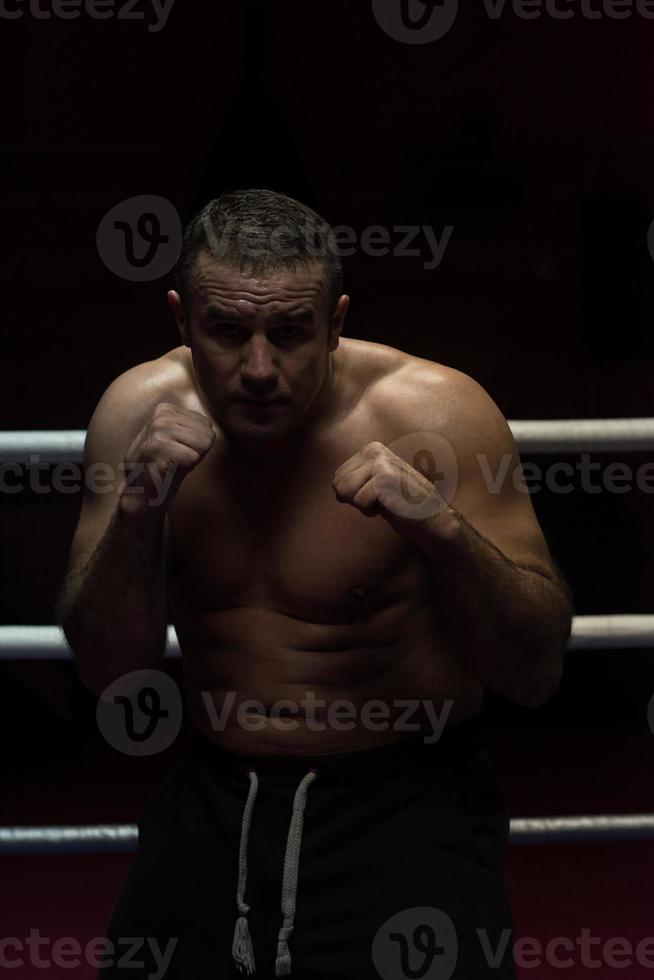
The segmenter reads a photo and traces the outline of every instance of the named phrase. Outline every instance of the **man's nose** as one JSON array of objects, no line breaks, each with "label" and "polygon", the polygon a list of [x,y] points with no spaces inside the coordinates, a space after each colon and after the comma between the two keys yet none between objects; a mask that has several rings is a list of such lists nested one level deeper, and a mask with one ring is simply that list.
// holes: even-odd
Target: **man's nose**
[{"label": "man's nose", "polygon": [[253,336],[247,346],[244,361],[242,367],[242,380],[248,386],[260,388],[268,388],[275,385],[277,378],[277,368],[275,364],[271,346],[266,338]]}]

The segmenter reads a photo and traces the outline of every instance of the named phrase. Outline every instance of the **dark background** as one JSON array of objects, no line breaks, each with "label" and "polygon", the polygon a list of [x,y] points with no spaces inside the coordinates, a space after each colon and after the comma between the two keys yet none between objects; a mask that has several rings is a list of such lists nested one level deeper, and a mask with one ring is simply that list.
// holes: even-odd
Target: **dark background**
[{"label": "dark background", "polygon": [[[345,335],[391,345],[462,370],[483,384],[509,419],[652,416],[654,286],[646,233],[654,216],[654,142],[651,117],[654,23],[634,14],[626,20],[574,18],[521,20],[508,7],[500,20],[489,20],[480,1],[467,3],[447,37],[416,47],[391,40],[376,23],[369,2],[220,2],[206,7],[177,0],[165,29],[155,35],[140,21],[1,20],[3,124],[0,134],[0,212],[4,245],[0,274],[4,335],[1,397],[3,429],[84,428],[104,388],[121,372],[178,344],[165,297],[171,278],[136,284],[112,274],[98,255],[95,231],[106,212],[127,197],[157,193],[172,202],[184,222],[208,199],[229,188],[259,186],[284,191],[317,209],[330,223],[354,226],[453,225],[452,237],[440,268],[426,272],[422,258],[354,256],[345,260],[346,290],[353,299]],[[485,705],[489,745],[514,816],[653,810],[652,741],[645,712],[654,689],[651,650],[569,653],[562,687],[545,707],[524,710],[495,695]],[[147,762],[117,758],[95,736],[93,698],[79,686],[70,663],[0,664],[4,823],[131,821],[170,760],[167,755]],[[509,849],[508,868],[519,933],[573,935],[573,922],[613,935],[646,936],[637,926],[652,898],[653,846],[646,844]],[[572,585],[578,614],[652,611],[654,584],[652,497],[635,488],[624,494],[538,493],[533,500],[553,553]],[[79,506],[79,497],[25,493],[0,497],[2,623],[49,624]],[[80,930],[100,928],[117,883],[97,872],[102,859],[77,858],[61,874],[99,875],[95,905]],[[7,862],[18,895],[36,873],[64,858],[50,858],[35,869],[23,858]],[[603,465],[620,459],[635,468],[651,460],[651,453],[592,457]],[[576,863],[583,883],[571,890],[566,874]],[[54,898],[37,913],[50,923]]]}]

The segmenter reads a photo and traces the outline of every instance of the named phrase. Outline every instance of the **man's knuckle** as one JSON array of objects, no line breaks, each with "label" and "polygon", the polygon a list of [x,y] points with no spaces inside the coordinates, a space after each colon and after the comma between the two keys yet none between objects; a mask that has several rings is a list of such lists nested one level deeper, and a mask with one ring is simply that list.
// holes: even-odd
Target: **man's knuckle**
[{"label": "man's knuckle", "polygon": [[151,432],[150,436],[146,442],[144,448],[149,453],[154,454],[158,453],[167,448],[169,443],[165,432],[163,428],[155,426]]},{"label": "man's knuckle", "polygon": [[201,458],[201,454],[196,450],[190,447],[184,447],[184,450],[180,454],[180,461],[182,465],[191,466],[195,466]]}]

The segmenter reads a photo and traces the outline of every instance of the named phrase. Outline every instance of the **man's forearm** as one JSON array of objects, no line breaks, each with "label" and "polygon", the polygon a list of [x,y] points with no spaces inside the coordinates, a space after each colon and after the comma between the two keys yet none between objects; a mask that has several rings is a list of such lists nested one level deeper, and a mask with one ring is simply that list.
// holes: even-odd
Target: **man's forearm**
[{"label": "man's forearm", "polygon": [[562,656],[570,631],[573,608],[570,595],[564,583],[547,577],[539,572],[518,566],[481,535],[458,514],[451,512],[423,525],[415,540],[432,567],[439,604],[464,667],[485,686],[525,705],[537,705],[546,700],[559,684]]},{"label": "man's forearm", "polygon": [[119,504],[99,544],[86,566],[72,570],[65,582],[56,609],[57,618],[74,653],[83,682],[97,692],[122,673],[157,665],[165,648],[166,628],[166,609],[163,561],[163,516],[150,514],[138,517],[124,514]]}]

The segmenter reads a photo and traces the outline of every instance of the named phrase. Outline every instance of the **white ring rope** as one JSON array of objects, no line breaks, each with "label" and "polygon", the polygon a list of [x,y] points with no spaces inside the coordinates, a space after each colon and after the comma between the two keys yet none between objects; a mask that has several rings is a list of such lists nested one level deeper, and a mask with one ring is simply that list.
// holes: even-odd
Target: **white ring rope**
[{"label": "white ring rope", "polygon": [[584,650],[591,649],[609,649],[646,648],[654,645],[654,614],[616,614],[614,615],[592,615],[575,617],[568,649]]},{"label": "white ring rope", "polygon": [[587,451],[601,452],[622,451],[646,451],[654,449],[654,418],[613,418],[609,419],[536,420],[513,420],[508,423],[521,451],[532,453],[577,453]]},{"label": "white ring rope", "polygon": [[62,826],[26,826],[0,827],[0,853],[58,853],[85,852],[131,851],[135,849],[138,839],[138,830],[135,824],[112,825]]},{"label": "white ring rope", "polygon": [[[590,815],[530,818],[515,818],[510,821],[510,843],[524,844],[608,841],[641,841],[654,839],[654,814],[603,815]],[[102,853],[119,851],[130,852],[135,850],[138,842],[138,827],[132,823],[111,825],[53,826],[14,826],[0,827],[0,854],[57,853],[93,852]]]},{"label": "white ring rope", "polygon": [[512,843],[562,842],[608,840],[645,840],[654,839],[654,814],[630,814],[628,815],[604,815],[528,818],[512,819],[510,838]]},{"label": "white ring rope", "polygon": [[[606,452],[617,451],[646,451],[654,449],[654,418],[610,418],[604,419],[530,420],[510,420],[509,424],[521,452],[538,454],[556,452],[578,453],[584,451]],[[19,431],[0,431],[0,462],[29,463],[31,455],[36,455],[38,463],[82,462],[85,430]]]},{"label": "white ring rope", "polygon": [[86,434],[84,430],[54,431],[0,431],[0,462],[29,463],[31,455],[36,455],[39,463],[81,462],[83,458],[84,439]]},{"label": "white ring rope", "polygon": [[[0,627],[0,660],[73,660],[73,654],[60,629],[55,626],[39,626],[8,625]],[[174,627],[168,626],[166,657],[179,657],[180,651]]]},{"label": "white ring rope", "polygon": [[[572,635],[568,644],[568,650],[628,649],[643,649],[654,645],[654,615],[604,615],[600,616],[579,616],[574,619]],[[54,626],[5,625],[0,627],[0,660],[63,660],[72,659],[73,655],[60,629]],[[168,626],[166,657],[180,657],[180,650],[174,627]]]}]

